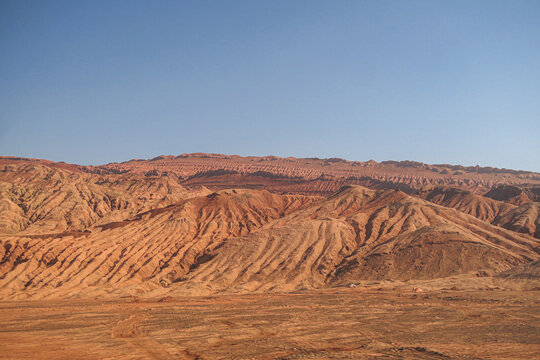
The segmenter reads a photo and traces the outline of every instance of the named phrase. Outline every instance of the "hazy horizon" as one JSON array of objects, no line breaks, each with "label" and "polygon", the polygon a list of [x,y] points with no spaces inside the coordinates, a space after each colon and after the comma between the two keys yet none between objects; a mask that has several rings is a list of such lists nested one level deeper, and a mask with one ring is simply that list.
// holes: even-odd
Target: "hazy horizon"
[{"label": "hazy horizon", "polygon": [[[229,154],[205,152],[195,152],[191,153],[167,154],[162,154],[150,157],[134,158],[125,159],[117,161],[109,161],[101,163],[90,163],[70,162],[59,159],[49,159],[29,156],[9,155],[0,154],[0,156],[24,158],[41,160],[45,160],[62,163],[66,163],[74,165],[89,166],[99,166],[117,163],[124,163],[132,161],[147,161],[164,156],[168,156],[177,157],[183,155],[205,154],[212,155],[239,156],[244,158],[255,157],[276,157],[285,159],[289,158],[304,159],[319,159],[321,160],[330,159],[330,157],[303,157],[291,155],[289,156],[283,156],[272,154],[267,154],[263,155],[259,154],[252,155],[236,154]],[[378,163],[393,162],[404,162],[408,161],[422,163],[428,165],[445,165],[454,166],[473,167],[490,168],[490,166],[446,163],[427,163],[420,161],[405,159],[401,160],[387,159],[383,160],[367,159],[352,159],[333,157],[352,162],[363,162],[374,161]],[[536,171],[524,169],[506,168],[491,167],[503,170],[508,170],[530,172],[536,172]]]},{"label": "hazy horizon", "polygon": [[194,1],[149,3],[144,1],[44,2],[3,1],[0,5],[0,154],[92,165],[186,153],[203,152],[247,156],[342,158],[353,161],[411,160],[425,163],[491,167],[540,172],[540,66],[540,2],[476,1],[435,2],[425,1],[335,2],[313,1],[238,2]]}]

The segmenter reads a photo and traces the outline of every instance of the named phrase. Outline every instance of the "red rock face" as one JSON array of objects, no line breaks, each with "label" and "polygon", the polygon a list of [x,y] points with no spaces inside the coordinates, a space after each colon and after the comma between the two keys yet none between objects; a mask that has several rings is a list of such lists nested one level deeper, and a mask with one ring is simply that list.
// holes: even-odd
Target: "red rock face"
[{"label": "red rock face", "polygon": [[484,195],[487,197],[491,198],[495,200],[504,201],[513,204],[517,205],[521,205],[532,201],[535,202],[540,202],[540,186],[516,185],[506,185],[502,184],[494,187]]},{"label": "red rock face", "polygon": [[[0,158],[0,298],[90,296],[148,294],[164,297],[170,294],[204,294],[222,292],[286,291],[344,285],[365,280],[421,280],[483,274],[487,277],[540,259],[539,211],[537,202],[529,201],[519,206],[480,195],[487,187],[503,183],[534,193],[539,174],[504,170],[427,165],[413,162],[359,163],[336,159],[304,159],[194,154],[91,167],[31,159]],[[459,187],[431,186],[437,182],[454,184]]]},{"label": "red rock face", "polygon": [[236,187],[261,188],[281,192],[294,192],[308,194],[329,194],[348,184],[355,184],[379,189],[390,188],[398,189],[408,192],[430,185],[443,185],[467,189],[480,194],[490,190],[494,186],[503,184],[512,185],[530,184],[540,186],[540,174],[531,172],[489,168],[442,165],[430,165],[409,161],[396,162],[390,161],[379,163],[372,161],[362,162],[339,159],[297,158],[281,158],[273,156],[259,157],[246,157],[199,153],[176,156],[162,156],[149,160],[133,160],[126,162],[85,168],[86,171],[102,173],[173,173],[183,178],[186,184],[195,184],[220,188]]},{"label": "red rock face", "polygon": [[[515,205],[513,201],[504,202],[495,200],[487,196],[490,193],[498,194],[498,189],[507,186],[502,186],[493,191],[491,191],[484,196],[474,194],[469,191],[455,188],[445,187],[428,187],[415,193],[414,195],[440,205],[453,208],[482,220],[501,227],[540,238],[540,203],[529,200],[521,202]],[[515,200],[515,192],[510,194],[507,200]],[[518,194],[524,194],[518,187],[511,187],[517,190]]]}]

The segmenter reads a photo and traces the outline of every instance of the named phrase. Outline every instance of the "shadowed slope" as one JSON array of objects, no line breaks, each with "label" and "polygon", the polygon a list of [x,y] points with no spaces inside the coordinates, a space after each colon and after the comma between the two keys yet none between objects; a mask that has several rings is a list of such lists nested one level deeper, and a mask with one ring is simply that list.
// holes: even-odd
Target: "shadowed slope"
[{"label": "shadowed slope", "polygon": [[517,205],[521,205],[528,202],[540,202],[540,186],[536,185],[537,186],[525,185],[514,186],[510,185],[502,185],[496,186],[489,190],[484,196],[497,200]]},{"label": "shadowed slope", "polygon": [[502,215],[494,223],[506,228],[518,232],[528,234],[540,239],[540,202],[530,202],[521,205]]},{"label": "shadowed slope", "polygon": [[435,187],[419,191],[416,195],[431,202],[448,207],[450,207],[471,215],[495,225],[514,231],[527,234],[540,239],[540,218],[539,203],[531,202],[527,202],[519,206],[514,205],[499,201],[483,196],[477,195],[465,190],[446,187]]},{"label": "shadowed slope", "polygon": [[514,209],[514,205],[509,204],[474,194],[469,191],[456,188],[446,187],[431,187],[422,190],[415,194],[419,197],[434,203],[447,207],[453,208],[488,222],[493,223],[497,218]]}]

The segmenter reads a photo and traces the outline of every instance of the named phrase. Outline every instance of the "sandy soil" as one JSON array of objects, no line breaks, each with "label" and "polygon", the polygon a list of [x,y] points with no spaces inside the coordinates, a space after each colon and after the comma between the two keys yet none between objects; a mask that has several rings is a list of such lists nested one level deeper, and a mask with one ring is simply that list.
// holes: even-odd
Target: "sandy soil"
[{"label": "sandy soil", "polygon": [[531,359],[540,357],[540,299],[538,291],[418,291],[370,288],[341,288],[299,293],[152,299],[125,298],[115,301],[85,300],[0,302],[0,359]]}]

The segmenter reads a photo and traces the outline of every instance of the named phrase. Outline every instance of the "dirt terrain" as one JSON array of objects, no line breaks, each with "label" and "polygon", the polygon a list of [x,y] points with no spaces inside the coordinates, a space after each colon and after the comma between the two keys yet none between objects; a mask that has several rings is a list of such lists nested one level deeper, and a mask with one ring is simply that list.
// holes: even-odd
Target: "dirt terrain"
[{"label": "dirt terrain", "polygon": [[292,359],[296,358],[531,359],[540,355],[539,301],[540,279],[540,210],[538,199],[540,174],[513,170],[401,162],[351,162],[340,159],[307,159],[191,154],[91,167],[35,159],[0,157],[0,346],[0,359],[72,358],[181,359]]},{"label": "dirt terrain", "polygon": [[95,300],[0,302],[0,359],[279,359],[535,359],[540,353],[540,304],[537,291],[470,291],[448,290],[413,292],[408,287],[377,290],[377,285],[366,288],[338,288],[325,291],[296,293],[152,299],[127,299],[107,302]]}]

